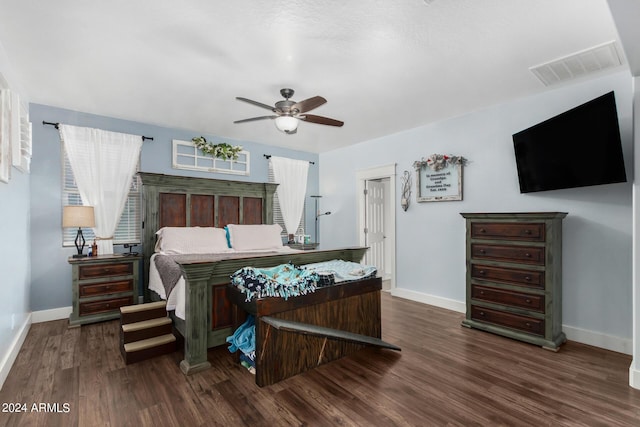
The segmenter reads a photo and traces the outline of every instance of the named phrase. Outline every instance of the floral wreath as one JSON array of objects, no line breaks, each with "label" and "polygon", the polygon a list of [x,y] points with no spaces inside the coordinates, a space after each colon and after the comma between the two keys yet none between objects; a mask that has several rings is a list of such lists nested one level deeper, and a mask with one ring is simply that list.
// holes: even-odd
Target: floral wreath
[{"label": "floral wreath", "polygon": [[423,166],[427,166],[434,171],[439,171],[445,168],[450,165],[463,165],[467,164],[468,160],[461,156],[456,156],[444,154],[432,154],[427,159],[423,158],[419,161],[415,161],[413,165],[417,170]]},{"label": "floral wreath", "polygon": [[237,160],[239,152],[243,150],[243,146],[233,146],[227,143],[213,144],[207,141],[205,137],[201,136],[192,138],[193,144],[204,153],[223,160],[231,160],[229,159]]}]

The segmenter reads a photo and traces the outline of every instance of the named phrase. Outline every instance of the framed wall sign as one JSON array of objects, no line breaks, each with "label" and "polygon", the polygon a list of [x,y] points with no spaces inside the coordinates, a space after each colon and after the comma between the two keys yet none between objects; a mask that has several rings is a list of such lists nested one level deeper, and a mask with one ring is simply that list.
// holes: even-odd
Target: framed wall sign
[{"label": "framed wall sign", "polygon": [[443,201],[462,200],[462,168],[466,161],[463,157],[443,154],[432,154],[432,155],[419,161],[414,162],[414,166],[416,170],[417,202]]}]

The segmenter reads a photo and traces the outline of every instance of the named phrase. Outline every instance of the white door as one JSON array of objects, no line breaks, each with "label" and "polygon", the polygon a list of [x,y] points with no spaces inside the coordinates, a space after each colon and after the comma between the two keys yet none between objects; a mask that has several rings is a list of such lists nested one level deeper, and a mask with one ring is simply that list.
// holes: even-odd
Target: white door
[{"label": "white door", "polygon": [[385,209],[385,201],[386,197],[385,190],[387,186],[382,180],[367,180],[365,183],[365,233],[366,245],[370,248],[367,252],[365,258],[366,265],[373,265],[377,267],[379,275],[383,278],[387,276],[385,258],[385,226],[387,221]]},{"label": "white door", "polygon": [[[396,288],[395,259],[395,217],[394,200],[396,199],[395,164],[391,164],[358,171],[356,175],[356,181],[358,200],[358,245],[372,247],[361,262],[377,266],[379,275],[383,277],[383,289],[392,291]],[[370,190],[372,197],[367,197]]]}]

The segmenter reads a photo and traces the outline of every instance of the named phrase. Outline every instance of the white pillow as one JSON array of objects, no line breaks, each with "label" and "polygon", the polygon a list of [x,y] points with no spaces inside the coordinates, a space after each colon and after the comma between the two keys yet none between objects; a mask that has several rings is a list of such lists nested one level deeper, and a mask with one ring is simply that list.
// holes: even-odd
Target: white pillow
[{"label": "white pillow", "polygon": [[227,252],[233,251],[228,247],[225,229],[210,227],[164,227],[155,233],[158,237],[154,251],[166,254],[205,254]]},{"label": "white pillow", "polygon": [[264,250],[267,249],[279,249],[283,247],[283,243],[281,235],[282,227],[277,224],[268,225],[264,224],[256,225],[246,225],[228,224],[227,227],[229,231],[230,243],[233,250],[238,251]]}]

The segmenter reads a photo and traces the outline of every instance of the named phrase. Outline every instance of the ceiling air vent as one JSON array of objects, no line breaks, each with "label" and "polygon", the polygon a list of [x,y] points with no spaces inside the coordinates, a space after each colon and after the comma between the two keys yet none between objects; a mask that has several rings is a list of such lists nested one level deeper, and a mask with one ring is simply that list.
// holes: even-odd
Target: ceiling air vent
[{"label": "ceiling air vent", "polygon": [[618,52],[615,40],[607,43],[590,48],[537,66],[531,67],[530,69],[547,87],[554,84],[616,67],[622,65],[622,59]]}]

